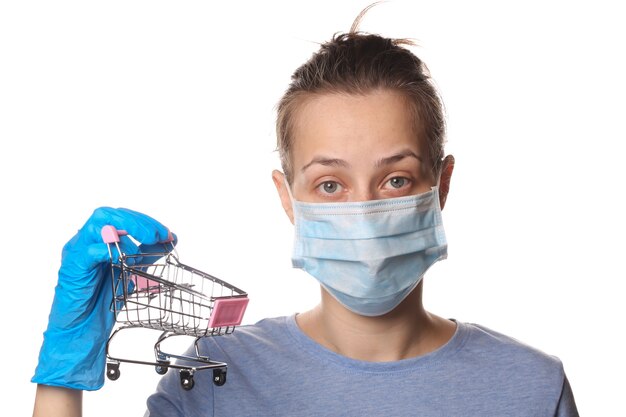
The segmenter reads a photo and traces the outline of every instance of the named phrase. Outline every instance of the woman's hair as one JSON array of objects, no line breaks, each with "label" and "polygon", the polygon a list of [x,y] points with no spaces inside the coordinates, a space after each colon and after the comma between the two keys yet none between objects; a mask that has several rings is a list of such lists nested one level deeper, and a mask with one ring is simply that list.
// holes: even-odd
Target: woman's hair
[{"label": "woman's hair", "polygon": [[308,98],[315,95],[330,93],[364,94],[376,90],[388,90],[398,92],[404,96],[411,111],[416,138],[422,136],[428,145],[429,156],[433,172],[437,177],[444,156],[445,124],[443,106],[436,89],[433,85],[426,65],[404,46],[413,45],[411,41],[404,39],[391,39],[358,31],[358,24],[370,5],[357,17],[349,33],[335,34],[329,42],[324,43],[316,53],[293,73],[290,85],[278,104],[276,125],[277,145],[282,167],[288,182],[292,181],[291,153],[294,141],[294,124],[297,112],[301,104]]}]

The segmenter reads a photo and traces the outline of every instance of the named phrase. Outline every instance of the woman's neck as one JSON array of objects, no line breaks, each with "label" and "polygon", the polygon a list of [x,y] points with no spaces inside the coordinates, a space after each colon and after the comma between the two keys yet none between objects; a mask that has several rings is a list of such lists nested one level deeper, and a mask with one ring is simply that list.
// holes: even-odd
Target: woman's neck
[{"label": "woman's neck", "polygon": [[455,330],[455,324],[425,311],[422,302],[422,282],[393,312],[377,317],[367,317],[356,314],[348,310],[323,289],[321,303],[313,309],[298,315],[296,319],[299,326],[304,333],[319,344],[341,355],[354,359],[373,362],[389,362],[424,355],[439,348],[451,338]]}]

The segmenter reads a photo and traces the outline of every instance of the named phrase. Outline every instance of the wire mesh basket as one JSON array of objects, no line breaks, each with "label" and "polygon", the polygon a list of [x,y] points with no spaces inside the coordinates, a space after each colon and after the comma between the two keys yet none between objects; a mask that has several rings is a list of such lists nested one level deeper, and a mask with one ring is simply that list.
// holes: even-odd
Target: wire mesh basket
[{"label": "wire mesh basket", "polygon": [[[228,335],[241,323],[248,301],[247,294],[240,289],[211,275],[181,263],[174,249],[173,239],[163,242],[163,251],[157,252],[126,254],[120,248],[120,237],[128,233],[106,225],[102,230],[102,237],[109,249],[113,298],[110,306],[120,326],[111,335],[107,344],[107,377],[113,381],[120,377],[119,362],[128,362],[155,366],[157,373],[164,374],[171,368],[179,369],[182,387],[188,390],[194,387],[193,375],[196,370],[213,369],[213,380],[216,385],[223,385],[226,380],[227,363],[215,361],[199,354],[198,341],[201,337]],[[109,347],[114,337],[122,330],[131,328],[147,328],[162,331],[154,347],[155,361],[143,361],[112,357],[109,353]],[[167,337],[182,335],[195,337],[195,356],[176,355],[162,351],[160,345]],[[182,359],[182,363],[171,363],[171,358]]]}]

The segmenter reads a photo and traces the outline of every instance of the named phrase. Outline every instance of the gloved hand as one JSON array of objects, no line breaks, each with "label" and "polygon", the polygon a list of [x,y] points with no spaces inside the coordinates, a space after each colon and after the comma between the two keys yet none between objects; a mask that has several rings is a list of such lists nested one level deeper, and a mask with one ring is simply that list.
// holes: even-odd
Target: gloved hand
[{"label": "gloved hand", "polygon": [[[167,241],[169,233],[167,228],[155,220],[143,214],[128,209],[98,208],[81,229],[63,248],[62,259],[47,329],[44,333],[44,340],[40,351],[38,364],[32,382],[49,385],[85,390],[97,390],[103,386],[106,360],[106,344],[115,322],[114,313],[110,310],[112,295],[110,259],[107,244],[102,241],[101,232],[102,226],[109,225],[125,231],[141,244],[139,248],[126,236],[120,236],[120,249],[127,254],[162,252],[167,250],[161,242]],[[115,260],[119,254],[113,253]]]}]

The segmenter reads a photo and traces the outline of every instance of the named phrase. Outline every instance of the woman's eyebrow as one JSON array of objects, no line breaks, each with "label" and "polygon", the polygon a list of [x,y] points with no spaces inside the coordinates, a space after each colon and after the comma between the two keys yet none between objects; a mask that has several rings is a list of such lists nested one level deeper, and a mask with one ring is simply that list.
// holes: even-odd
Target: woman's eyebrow
[{"label": "woman's eyebrow", "polygon": [[379,167],[395,163],[407,157],[412,157],[416,159],[420,162],[423,162],[422,158],[411,150],[407,149],[391,156],[379,159],[374,166]]},{"label": "woman's eyebrow", "polygon": [[312,165],[319,164],[325,166],[330,166],[348,168],[351,166],[347,161],[341,159],[335,158],[331,158],[322,156],[318,156],[313,158],[310,162],[301,168],[301,172],[303,172]]}]

